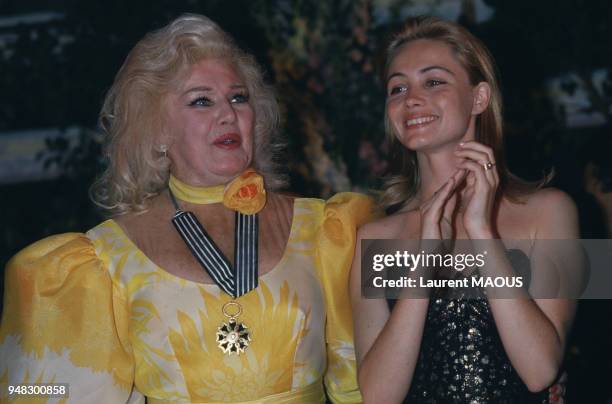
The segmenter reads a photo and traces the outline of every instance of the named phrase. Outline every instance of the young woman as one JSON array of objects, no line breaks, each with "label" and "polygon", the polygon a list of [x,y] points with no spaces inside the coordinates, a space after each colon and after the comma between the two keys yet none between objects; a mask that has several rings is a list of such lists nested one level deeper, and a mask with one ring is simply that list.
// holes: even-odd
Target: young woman
[{"label": "young woman", "polygon": [[[567,337],[575,313],[575,304],[572,300],[531,298],[526,292],[517,299],[493,299],[451,300],[436,292],[436,297],[397,300],[391,309],[384,299],[365,299],[361,296],[360,239],[469,239],[475,250],[488,250],[487,264],[479,271],[482,276],[513,276],[510,255],[500,240],[529,240],[529,250],[513,252],[532,258],[538,253],[538,239],[569,239],[578,237],[577,213],[573,203],[563,192],[552,189],[539,189],[514,177],[508,170],[503,160],[501,98],[491,57],[483,44],[459,25],[430,17],[410,18],[392,40],[388,48],[385,75],[386,95],[386,128],[393,141],[395,173],[384,189],[381,202],[391,215],[360,228],[351,281],[359,385],[366,403],[431,402],[457,403],[522,402],[530,398],[546,401],[548,393],[532,394],[544,390],[555,381],[563,359]],[[532,280],[539,276],[534,267]]]}]

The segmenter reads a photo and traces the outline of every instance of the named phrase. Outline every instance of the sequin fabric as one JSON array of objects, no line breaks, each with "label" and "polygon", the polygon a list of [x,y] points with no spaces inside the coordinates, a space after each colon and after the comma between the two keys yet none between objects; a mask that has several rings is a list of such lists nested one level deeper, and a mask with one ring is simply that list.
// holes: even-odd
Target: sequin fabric
[{"label": "sequin fabric", "polygon": [[[548,403],[548,395],[546,391],[536,394],[530,393],[513,368],[500,340],[487,299],[450,299],[446,290],[436,290],[430,302],[419,358],[410,390],[404,403],[461,403],[471,404],[494,403]],[[518,258],[523,258],[509,252],[511,262]]]}]

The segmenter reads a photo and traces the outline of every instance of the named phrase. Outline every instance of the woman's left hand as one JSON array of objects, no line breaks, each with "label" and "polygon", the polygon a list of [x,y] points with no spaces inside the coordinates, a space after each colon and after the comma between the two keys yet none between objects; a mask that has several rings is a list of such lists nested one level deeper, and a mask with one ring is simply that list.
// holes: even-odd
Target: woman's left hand
[{"label": "woman's left hand", "polygon": [[463,224],[468,236],[472,239],[489,239],[494,238],[492,219],[495,200],[499,179],[495,164],[494,154],[491,148],[475,141],[470,141],[459,144],[455,153],[459,157],[463,159],[457,167],[467,170],[468,174],[466,178],[466,188],[461,202],[465,209],[463,213]]}]

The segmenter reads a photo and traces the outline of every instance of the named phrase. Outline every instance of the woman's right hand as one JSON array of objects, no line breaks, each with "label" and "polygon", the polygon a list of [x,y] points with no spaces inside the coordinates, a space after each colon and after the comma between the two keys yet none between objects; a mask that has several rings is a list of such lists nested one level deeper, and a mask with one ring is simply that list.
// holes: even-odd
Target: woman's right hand
[{"label": "woman's right hand", "polygon": [[466,171],[460,168],[455,173],[433,196],[420,206],[421,220],[421,225],[420,240],[440,240],[453,238],[453,217],[455,210],[457,198],[455,191],[458,185],[465,177]]}]

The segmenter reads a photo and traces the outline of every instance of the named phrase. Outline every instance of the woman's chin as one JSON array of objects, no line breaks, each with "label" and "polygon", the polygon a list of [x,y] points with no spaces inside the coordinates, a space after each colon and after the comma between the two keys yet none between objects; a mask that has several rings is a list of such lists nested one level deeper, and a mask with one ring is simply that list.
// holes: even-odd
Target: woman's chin
[{"label": "woman's chin", "polygon": [[226,179],[230,180],[236,177],[246,170],[249,166],[248,162],[240,164],[235,164],[215,167],[215,169],[210,172],[217,177]]},{"label": "woman's chin", "polygon": [[405,137],[401,142],[406,148],[412,151],[418,152],[419,151],[426,151],[432,146],[432,142],[430,138],[426,137],[419,136],[417,137]]},{"label": "woman's chin", "polygon": [[433,136],[406,136],[400,142],[408,149],[415,152],[434,152],[446,149],[455,150],[459,142],[463,140],[462,137],[458,136],[447,139],[440,139]]}]

